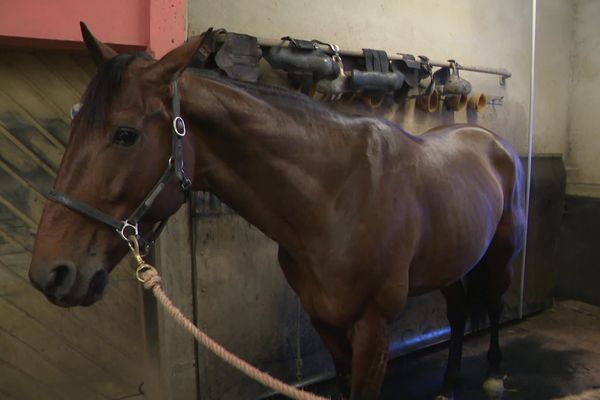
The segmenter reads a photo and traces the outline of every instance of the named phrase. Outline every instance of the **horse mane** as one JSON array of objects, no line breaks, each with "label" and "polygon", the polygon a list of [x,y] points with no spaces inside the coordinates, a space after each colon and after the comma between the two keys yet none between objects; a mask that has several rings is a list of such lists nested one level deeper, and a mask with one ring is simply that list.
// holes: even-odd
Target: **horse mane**
[{"label": "horse mane", "polygon": [[106,119],[111,104],[121,85],[122,79],[124,72],[132,61],[139,58],[151,60],[150,55],[144,52],[138,52],[136,53],[126,53],[118,55],[112,58],[99,67],[98,71],[88,86],[83,96],[83,106],[77,116],[89,128],[100,128]]},{"label": "horse mane", "polygon": [[300,108],[305,111],[307,110],[334,115],[342,115],[348,117],[352,115],[342,113],[336,110],[331,109],[328,105],[314,100],[302,93],[291,90],[285,87],[259,82],[248,82],[227,77],[206,69],[191,68],[187,70],[200,76],[204,79],[211,80],[226,86],[235,88],[270,104],[287,107],[294,109]]},{"label": "horse mane", "polygon": [[338,118],[357,119],[361,119],[366,118],[378,121],[403,134],[414,141],[422,141],[422,139],[410,133],[396,123],[382,117],[374,116],[366,116],[333,109],[324,103],[313,100],[308,96],[302,93],[293,91],[287,88],[279,86],[266,84],[261,82],[248,82],[230,78],[219,75],[207,70],[192,68],[192,72],[206,79],[215,81],[226,86],[233,87],[261,100],[265,101],[278,107],[284,107],[293,110],[301,110],[302,113],[311,112],[315,112],[322,115],[331,116]]}]

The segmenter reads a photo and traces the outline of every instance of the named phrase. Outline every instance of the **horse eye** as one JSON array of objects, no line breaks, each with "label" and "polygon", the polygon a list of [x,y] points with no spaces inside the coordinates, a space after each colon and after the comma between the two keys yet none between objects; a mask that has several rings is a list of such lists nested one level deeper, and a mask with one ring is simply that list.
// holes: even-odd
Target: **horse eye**
[{"label": "horse eye", "polygon": [[113,137],[112,142],[115,144],[127,147],[134,145],[140,135],[134,130],[130,128],[118,128]]}]

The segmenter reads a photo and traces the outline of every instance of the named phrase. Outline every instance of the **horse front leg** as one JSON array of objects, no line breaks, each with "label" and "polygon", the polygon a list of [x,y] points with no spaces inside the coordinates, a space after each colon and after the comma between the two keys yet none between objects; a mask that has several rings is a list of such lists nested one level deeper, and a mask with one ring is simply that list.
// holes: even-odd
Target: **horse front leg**
[{"label": "horse front leg", "polygon": [[352,379],[350,400],[373,400],[378,398],[385,373],[387,368],[390,327],[388,322],[378,311],[368,309],[359,320],[355,322],[351,331],[350,335],[352,346]]},{"label": "horse front leg", "polygon": [[313,325],[333,359],[336,372],[336,378],[338,386],[344,400],[350,398],[351,384],[351,368],[352,352],[351,345],[344,329],[336,328],[329,325],[313,317],[311,321]]}]

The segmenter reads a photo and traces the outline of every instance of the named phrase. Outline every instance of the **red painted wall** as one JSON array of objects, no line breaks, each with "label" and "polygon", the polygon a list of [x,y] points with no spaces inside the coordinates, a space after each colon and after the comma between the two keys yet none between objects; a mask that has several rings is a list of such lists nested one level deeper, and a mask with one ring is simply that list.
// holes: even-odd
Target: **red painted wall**
[{"label": "red painted wall", "polygon": [[15,0],[0,0],[0,44],[17,45],[23,47],[62,48],[73,49],[83,48],[79,26],[79,21],[84,21],[98,39],[122,49],[146,49],[156,56],[160,56],[186,39],[185,16],[185,0]]},{"label": "red painted wall", "polygon": [[151,0],[149,20],[149,50],[155,57],[159,57],[163,55],[172,48],[184,42],[187,36],[186,17],[186,0]]}]

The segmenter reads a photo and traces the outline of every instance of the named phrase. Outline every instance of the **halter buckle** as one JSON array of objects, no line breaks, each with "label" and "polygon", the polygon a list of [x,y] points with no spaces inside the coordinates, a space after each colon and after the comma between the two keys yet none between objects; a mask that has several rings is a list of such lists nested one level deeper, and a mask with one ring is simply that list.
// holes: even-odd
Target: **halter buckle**
[{"label": "halter buckle", "polygon": [[178,116],[173,119],[173,127],[174,131],[178,136],[183,137],[186,135],[186,128],[185,123],[182,117]]},{"label": "halter buckle", "polygon": [[181,187],[184,192],[187,192],[191,186],[191,181],[188,177],[183,174],[183,178],[181,182]]}]

